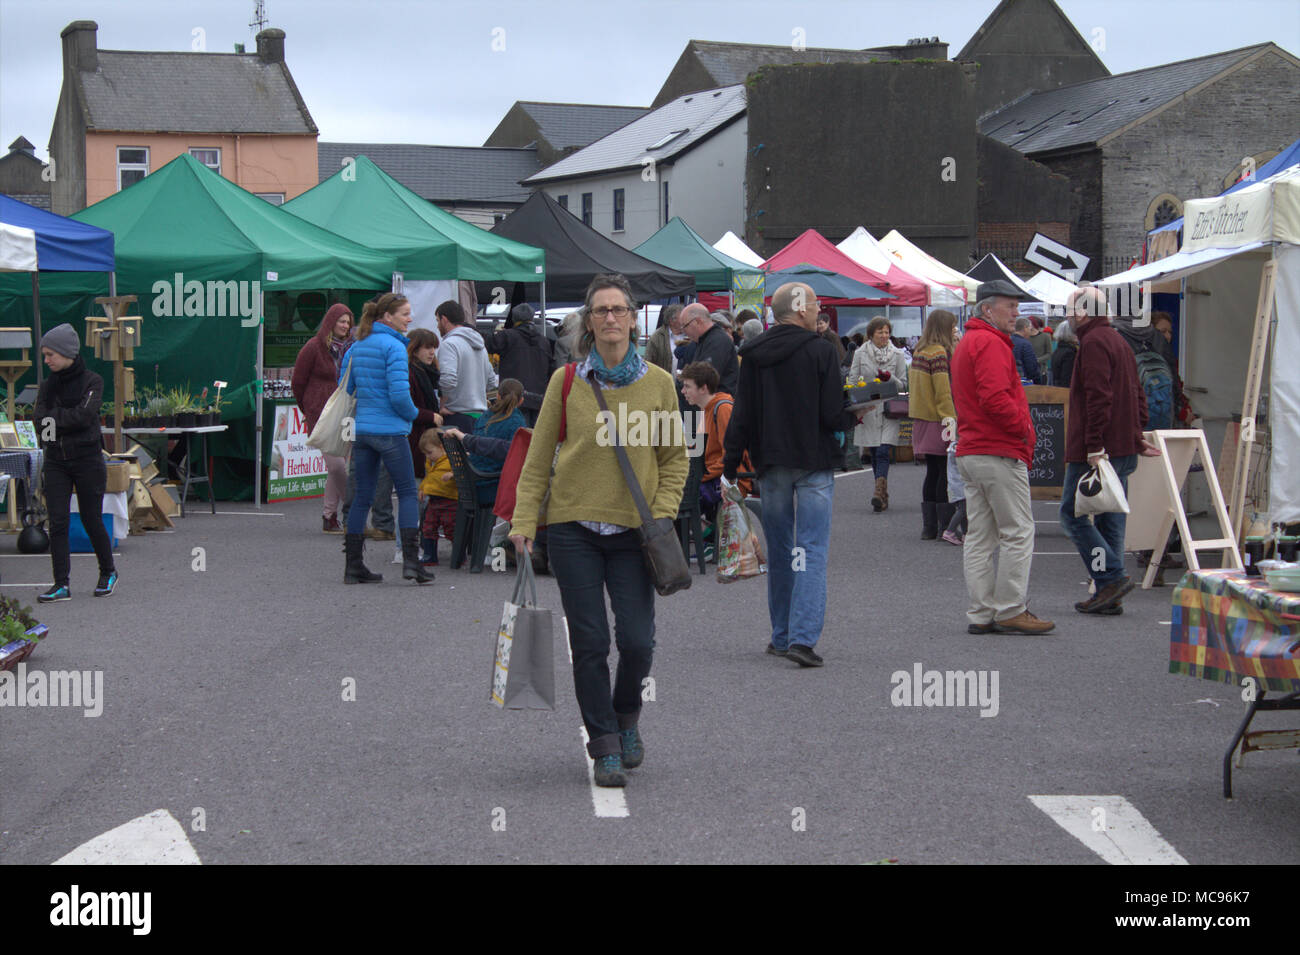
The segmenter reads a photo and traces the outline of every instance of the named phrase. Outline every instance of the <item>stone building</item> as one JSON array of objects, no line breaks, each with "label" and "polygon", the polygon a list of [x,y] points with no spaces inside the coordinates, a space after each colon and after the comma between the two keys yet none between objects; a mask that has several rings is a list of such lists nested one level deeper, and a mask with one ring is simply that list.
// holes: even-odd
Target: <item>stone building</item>
[{"label": "stone building", "polygon": [[35,157],[35,147],[24,137],[20,136],[9,146],[10,152],[0,159],[0,193],[49,212],[51,186],[47,165]]}]

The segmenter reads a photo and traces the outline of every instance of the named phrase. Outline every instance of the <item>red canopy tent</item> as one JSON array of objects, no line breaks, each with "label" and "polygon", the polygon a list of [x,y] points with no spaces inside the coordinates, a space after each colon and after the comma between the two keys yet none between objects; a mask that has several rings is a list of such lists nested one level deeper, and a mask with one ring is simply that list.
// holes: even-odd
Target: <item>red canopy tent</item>
[{"label": "red canopy tent", "polygon": [[[839,305],[875,306],[925,304],[925,288],[917,282],[911,288],[905,283],[899,287],[893,280],[903,276],[884,275],[860,265],[840,250],[814,229],[808,229],[762,264],[761,268],[766,271],[790,268],[806,263],[888,292],[896,298],[883,299],[827,300]],[[904,292],[912,293],[905,298]]]}]

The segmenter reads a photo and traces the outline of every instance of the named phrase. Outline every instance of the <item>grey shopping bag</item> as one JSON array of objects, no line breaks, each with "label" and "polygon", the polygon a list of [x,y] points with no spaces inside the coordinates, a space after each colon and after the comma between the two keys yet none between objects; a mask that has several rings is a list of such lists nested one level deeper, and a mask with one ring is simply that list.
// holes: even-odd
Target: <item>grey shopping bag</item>
[{"label": "grey shopping bag", "polygon": [[505,603],[500,627],[497,633],[490,698],[499,707],[514,709],[555,709],[555,697],[551,612],[537,607],[535,579],[530,559],[525,555],[518,560],[518,569],[511,598]]}]

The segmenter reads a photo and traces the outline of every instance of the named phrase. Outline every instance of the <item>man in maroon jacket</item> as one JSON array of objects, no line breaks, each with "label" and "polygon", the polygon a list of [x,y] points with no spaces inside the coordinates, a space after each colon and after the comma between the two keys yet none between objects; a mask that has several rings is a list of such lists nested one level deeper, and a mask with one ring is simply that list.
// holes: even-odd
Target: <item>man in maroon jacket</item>
[{"label": "man in maroon jacket", "polygon": [[1037,440],[1013,352],[1011,334],[1018,316],[1017,301],[1029,297],[1009,281],[997,280],[979,285],[974,317],[969,320],[951,361],[951,379],[958,426],[957,465],[966,487],[968,530],[963,548],[965,577],[971,602],[967,613],[969,633],[997,632],[1036,634],[1049,632],[1055,624],[1032,615],[1027,608],[1027,592],[1035,537],[1028,476]]},{"label": "man in maroon jacket", "polygon": [[1077,548],[1096,586],[1095,596],[1074,605],[1079,612],[1094,614],[1121,614],[1121,598],[1135,587],[1123,567],[1126,514],[1122,512],[1097,514],[1092,518],[1074,516],[1079,478],[1104,458],[1108,459],[1126,493],[1128,476],[1136,469],[1138,454],[1159,454],[1143,439],[1148,413],[1144,392],[1139,383],[1133,351],[1111,324],[1105,295],[1097,287],[1085,287],[1071,294],[1067,307],[1070,323],[1079,340],[1070,386],[1069,404],[1070,412],[1066,438],[1066,469],[1059,518],[1064,531]]}]

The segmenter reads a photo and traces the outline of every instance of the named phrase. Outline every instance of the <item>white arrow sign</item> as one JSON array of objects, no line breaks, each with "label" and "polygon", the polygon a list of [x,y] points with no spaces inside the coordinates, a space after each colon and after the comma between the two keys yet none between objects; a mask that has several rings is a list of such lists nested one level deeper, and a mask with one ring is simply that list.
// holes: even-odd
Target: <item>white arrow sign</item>
[{"label": "white arrow sign", "polygon": [[1050,272],[1075,283],[1080,279],[1090,262],[1090,258],[1041,234],[1036,233],[1024,257],[1025,261],[1033,263]]}]

